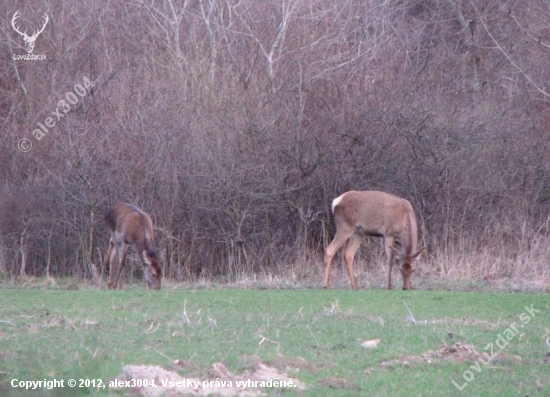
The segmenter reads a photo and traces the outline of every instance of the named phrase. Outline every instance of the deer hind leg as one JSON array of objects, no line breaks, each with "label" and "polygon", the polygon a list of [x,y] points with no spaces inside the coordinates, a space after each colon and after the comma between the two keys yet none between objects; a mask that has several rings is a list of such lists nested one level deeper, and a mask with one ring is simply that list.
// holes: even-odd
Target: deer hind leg
[{"label": "deer hind leg", "polygon": [[325,251],[325,255],[324,260],[325,264],[324,285],[326,289],[329,289],[329,282],[330,270],[333,258],[335,254],[345,242],[353,233],[353,231],[347,231],[337,230],[336,234],[333,240],[327,247]]},{"label": "deer hind leg", "polygon": [[355,254],[361,244],[361,237],[354,233],[350,238],[348,245],[344,253],[344,257],[346,264],[352,287],[355,291],[358,289],[353,268],[353,262]]},{"label": "deer hind leg", "polygon": [[122,243],[115,243],[116,259],[114,262],[116,263],[116,269],[111,269],[110,277],[113,277],[116,272],[116,278],[112,282],[110,278],[109,289],[116,289],[117,287],[122,290],[123,285],[120,279],[125,262],[126,257],[129,249],[129,245]]}]

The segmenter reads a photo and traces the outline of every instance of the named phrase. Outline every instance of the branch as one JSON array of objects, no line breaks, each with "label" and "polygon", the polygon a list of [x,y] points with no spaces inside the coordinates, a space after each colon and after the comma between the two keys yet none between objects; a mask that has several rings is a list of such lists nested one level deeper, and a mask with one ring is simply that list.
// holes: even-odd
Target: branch
[{"label": "branch", "polygon": [[515,62],[512,58],[500,44],[493,35],[492,35],[480,13],[476,6],[472,2],[472,7],[473,7],[481,22],[485,30],[493,42],[511,64],[534,86],[537,91],[538,91],[546,97],[550,97],[550,93],[545,90],[538,85],[522,68],[519,64]]},{"label": "branch", "polygon": [[511,10],[510,9],[509,14],[516,23],[521,30],[530,38],[534,41],[546,48],[550,49],[550,45],[542,42],[542,37],[539,36],[538,38],[532,35],[522,27],[517,19],[513,14]]}]

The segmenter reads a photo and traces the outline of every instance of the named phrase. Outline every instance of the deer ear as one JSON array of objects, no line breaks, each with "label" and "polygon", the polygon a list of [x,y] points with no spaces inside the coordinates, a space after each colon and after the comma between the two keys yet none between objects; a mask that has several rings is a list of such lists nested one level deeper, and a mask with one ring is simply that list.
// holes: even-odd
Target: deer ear
[{"label": "deer ear", "polygon": [[144,250],[142,254],[143,260],[146,265],[151,266],[151,262],[148,256],[146,251]]},{"label": "deer ear", "polygon": [[422,248],[415,253],[412,257],[415,259],[419,256],[424,252],[425,252],[426,248],[427,247],[424,247]]}]

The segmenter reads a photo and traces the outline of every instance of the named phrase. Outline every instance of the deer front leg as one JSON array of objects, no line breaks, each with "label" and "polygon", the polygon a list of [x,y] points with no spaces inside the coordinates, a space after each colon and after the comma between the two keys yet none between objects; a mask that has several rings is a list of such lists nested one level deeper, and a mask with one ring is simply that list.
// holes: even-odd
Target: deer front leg
[{"label": "deer front leg", "polygon": [[392,268],[394,260],[394,247],[393,249],[394,239],[391,237],[386,237],[385,240],[385,248],[387,256],[388,262],[388,289],[391,290],[392,288],[391,278],[392,272]]},{"label": "deer front leg", "polygon": [[107,253],[106,262],[108,261],[109,271],[109,277],[108,288],[114,290],[113,285],[117,270],[118,258],[117,250],[112,240],[111,240],[109,244],[108,255]]},{"label": "deer front leg", "polygon": [[[109,274],[112,274],[112,259],[114,256],[113,252],[114,248],[114,245],[112,239],[110,239],[108,247],[108,250],[105,256],[103,263],[103,267],[101,277],[103,277],[104,272],[108,271],[106,270],[108,269],[109,270]],[[111,281],[111,277],[109,277],[109,284]]]}]

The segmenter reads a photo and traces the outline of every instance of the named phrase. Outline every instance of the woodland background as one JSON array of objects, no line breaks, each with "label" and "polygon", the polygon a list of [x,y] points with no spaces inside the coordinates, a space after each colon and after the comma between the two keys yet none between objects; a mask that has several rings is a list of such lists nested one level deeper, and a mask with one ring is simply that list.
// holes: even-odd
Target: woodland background
[{"label": "woodland background", "polygon": [[[419,269],[427,277],[462,279],[518,278],[541,281],[550,276],[550,251],[548,240],[550,217],[550,4],[543,0],[512,1],[496,0],[164,0],[84,1],[44,0],[40,2],[4,1],[0,6],[0,274],[70,276],[88,280],[98,271],[110,237],[102,217],[117,202],[133,202],[152,216],[158,246],[167,248],[166,275],[174,281],[218,277],[229,279],[256,274],[309,278],[321,284],[322,251],[335,234],[329,206],[333,198],[348,190],[384,190],[411,200],[418,218],[422,245],[429,247]],[[96,85],[39,142],[31,134],[86,76]],[[15,61],[12,54],[25,55],[24,42],[11,26],[12,15],[19,9],[21,30],[39,28],[46,12],[50,21],[36,42],[34,54],[47,54],[47,61]],[[379,239],[370,239],[360,257],[374,270],[385,260]],[[33,148],[24,154],[16,147],[21,138],[30,138]]]}]

